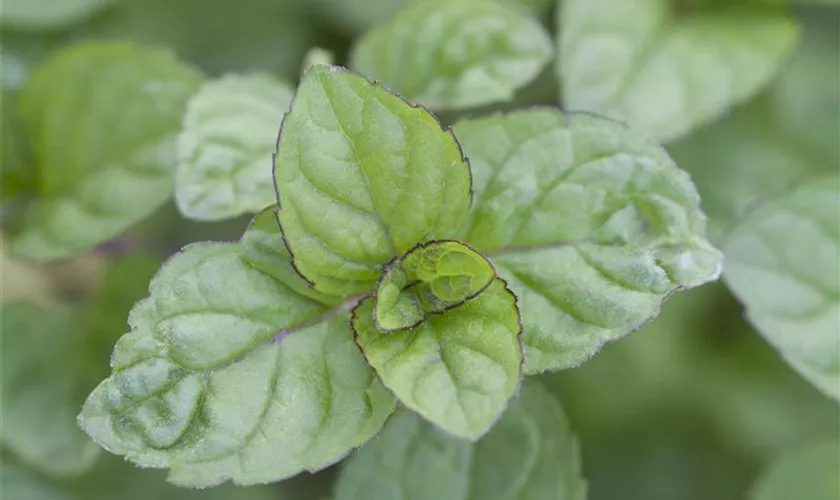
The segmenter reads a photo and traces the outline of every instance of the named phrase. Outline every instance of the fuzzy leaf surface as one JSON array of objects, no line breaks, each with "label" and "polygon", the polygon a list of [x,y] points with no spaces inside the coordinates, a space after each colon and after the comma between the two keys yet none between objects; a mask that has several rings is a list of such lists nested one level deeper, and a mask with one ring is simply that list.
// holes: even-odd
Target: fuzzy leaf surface
[{"label": "fuzzy leaf surface", "polygon": [[136,305],[128,318],[132,330],[118,341],[112,357],[113,373],[95,389],[86,402],[79,419],[82,426],[101,446],[143,467],[170,468],[169,480],[179,486],[211,487],[227,480],[243,485],[277,481],[305,470],[317,470],[337,461],[374,435],[394,408],[394,400],[377,381],[355,345],[348,324],[347,308],[331,309],[298,293],[244,261],[238,244],[200,244],[187,247],[167,262],[150,284],[150,296]]},{"label": "fuzzy leaf surface", "polygon": [[461,238],[489,257],[500,275],[518,297],[524,323],[525,373],[574,367],[593,355],[604,343],[622,337],[657,315],[662,302],[677,290],[693,287],[718,278],[722,255],[705,240],[706,219],[699,205],[700,199],[687,174],[679,169],[661,148],[616,122],[584,114],[566,114],[547,108],[461,121],[453,127],[472,166],[476,201]]},{"label": "fuzzy leaf surface", "polygon": [[290,85],[267,74],[253,73],[241,75],[230,75],[205,83],[189,101],[184,119],[184,127],[177,139],[178,166],[176,172],[175,198],[181,213],[190,218],[200,220],[217,220],[231,218],[247,213],[256,213],[275,202],[275,194],[271,176],[271,157],[276,147],[277,131],[293,97],[293,90]]}]

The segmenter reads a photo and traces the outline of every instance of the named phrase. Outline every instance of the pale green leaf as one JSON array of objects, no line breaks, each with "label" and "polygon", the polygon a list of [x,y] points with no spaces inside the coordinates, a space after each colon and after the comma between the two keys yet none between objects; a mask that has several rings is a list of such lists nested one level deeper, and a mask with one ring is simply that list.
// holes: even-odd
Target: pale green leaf
[{"label": "pale green leaf", "polygon": [[720,269],[721,254],[705,240],[705,217],[699,207],[699,198],[687,174],[679,169],[662,149],[618,123],[585,114],[565,114],[549,107],[460,122],[453,127],[472,166],[476,201],[462,237],[487,256],[518,297],[523,316],[526,374],[575,366],[594,354],[604,343],[626,335],[657,315],[660,305],[671,293],[716,279]]},{"label": "pale green leaf", "polygon": [[0,335],[2,339],[2,376],[0,380],[0,409],[3,447],[28,464],[54,476],[69,476],[81,474],[92,466],[98,455],[98,448],[75,424],[75,415],[89,388],[83,377],[89,360],[84,351],[87,340],[80,316],[77,312],[67,307],[48,308],[17,302],[5,304],[0,312]]},{"label": "pale green leaf", "polygon": [[584,500],[586,493],[586,484],[580,476],[581,462],[578,442],[572,433],[562,408],[556,398],[536,382],[528,382],[523,385],[519,396],[489,433],[476,443],[453,439],[408,413],[402,411],[388,423],[379,439],[362,449],[347,462],[336,485],[336,500],[437,500],[443,498],[454,500]]},{"label": "pale green leaf", "polygon": [[798,31],[797,22],[783,10],[758,6],[687,7],[687,12],[676,12],[675,2],[668,0],[567,0],[558,8],[559,39],[556,71],[562,86],[563,104],[570,109],[591,111],[625,121],[646,134],[661,140],[675,139],[695,128],[718,118],[734,105],[750,98],[770,81],[796,42]]},{"label": "pale green leaf", "polygon": [[724,277],[735,294],[745,305],[748,319],[798,372],[826,394],[840,401],[840,304],[840,178],[836,174],[816,177],[785,194],[756,208],[734,229],[723,248],[727,259]]},{"label": "pale green leaf", "polygon": [[380,331],[394,331],[417,326],[429,314],[438,314],[457,306],[476,296],[488,286],[496,276],[494,268],[486,258],[463,243],[455,241],[432,241],[419,245],[387,266],[375,289],[374,312],[375,324]]},{"label": "pale green leaf", "polygon": [[284,120],[275,163],[275,177],[280,203],[279,219],[297,270],[321,292],[338,296],[373,290],[381,271],[381,266],[423,241],[450,237],[458,230],[468,212],[471,199],[469,168],[452,134],[442,130],[435,118],[422,108],[414,107],[361,76],[336,67],[315,66],[303,78],[290,111]]},{"label": "pale green leaf", "polygon": [[828,440],[800,445],[779,455],[764,472],[751,490],[750,500],[790,500],[794,499],[811,500],[836,500],[840,489],[840,442]]},{"label": "pale green leaf", "polygon": [[382,80],[384,84],[412,100],[435,109],[459,109],[510,100],[516,90],[533,80],[548,62],[553,52],[549,36],[540,23],[526,14],[500,3],[483,0],[422,0],[403,9],[393,18],[368,32],[354,48],[351,57],[351,66],[365,74]]},{"label": "pale green leaf", "polygon": [[0,9],[0,25],[24,29],[45,29],[65,26],[79,21],[103,9],[116,0],[4,0]]},{"label": "pale green leaf", "polygon": [[806,32],[803,44],[766,95],[734,113],[731,117],[695,133],[685,140],[668,146],[679,165],[689,171],[702,197],[704,209],[709,217],[709,234],[713,242],[722,242],[735,225],[760,201],[786,191],[803,178],[827,171],[836,171],[840,162],[840,56],[840,35],[833,20],[827,19]]},{"label": "pale green leaf", "polygon": [[243,485],[276,481],[306,470],[317,470],[333,463],[374,435],[394,408],[394,400],[377,381],[355,346],[348,324],[348,305],[332,310],[300,294],[241,260],[239,244],[207,244],[190,246],[167,262],[150,284],[150,296],[137,304],[128,318],[132,331],[119,339],[112,358],[113,373],[90,395],[80,416],[80,424],[101,446],[144,467],[170,468],[169,480],[177,485],[205,487],[229,480]]},{"label": "pale green leaf", "polygon": [[373,316],[373,298],[365,299],[354,311],[352,320],[357,342],[368,361],[384,384],[404,405],[451,434],[474,440],[484,434],[503,411],[518,387],[521,375],[522,352],[519,340],[521,325],[515,297],[501,280],[496,280],[477,297],[440,315],[430,316],[415,329],[386,333],[377,330]]},{"label": "pale green leaf", "polygon": [[188,102],[182,130],[177,139],[178,166],[176,171],[175,198],[179,209],[186,217],[199,220],[219,220],[259,211],[275,203],[275,193],[271,175],[271,158],[276,148],[276,140],[281,121],[292,100],[293,89],[286,83],[266,74],[255,73],[244,75],[229,75],[219,79],[206,82]]},{"label": "pale green leaf", "polygon": [[56,53],[37,70],[21,95],[21,112],[35,154],[39,178],[38,197],[29,210],[25,228],[15,239],[13,251],[37,260],[59,259],[73,255],[114,237],[151,213],[169,198],[173,189],[174,143],[186,101],[197,87],[200,77],[194,70],[178,62],[171,54],[128,44],[85,43],[66,48]]},{"label": "pale green leaf", "polygon": [[320,47],[313,47],[305,54],[302,66],[302,75],[305,75],[306,72],[311,66],[318,65],[332,66],[335,61],[335,55],[328,50]]}]

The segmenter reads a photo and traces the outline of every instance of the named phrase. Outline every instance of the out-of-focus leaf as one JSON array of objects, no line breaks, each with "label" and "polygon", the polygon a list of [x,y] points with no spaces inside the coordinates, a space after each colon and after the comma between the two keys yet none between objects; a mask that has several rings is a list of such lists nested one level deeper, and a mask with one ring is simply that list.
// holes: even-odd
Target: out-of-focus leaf
[{"label": "out-of-focus leaf", "polygon": [[[312,0],[311,4],[315,13],[340,29],[351,34],[359,33],[388,20],[409,4],[415,3],[419,0]],[[493,1],[508,4],[535,14],[544,12],[556,0],[482,0],[489,3]]]},{"label": "out-of-focus leaf", "polygon": [[7,456],[3,456],[0,460],[0,491],[3,495],[4,500],[73,500],[73,496],[51,484],[33,472],[18,464],[13,464]]},{"label": "out-of-focus leaf", "polygon": [[797,371],[828,395],[840,401],[840,309],[840,175],[818,176],[785,194],[758,207],[741,222],[727,239],[724,250],[727,260],[724,276],[727,283],[746,307],[749,320]]},{"label": "out-of-focus leaf", "polygon": [[275,203],[271,158],[276,148],[277,131],[293,97],[293,89],[286,83],[266,74],[254,73],[245,75],[231,75],[205,83],[189,101],[183,121],[183,129],[177,139],[178,166],[176,171],[175,198],[179,209],[186,217],[199,220],[220,220],[248,213],[255,213]]},{"label": "out-of-focus leaf", "polygon": [[41,66],[21,96],[21,114],[29,135],[38,167],[38,197],[30,208],[24,230],[15,237],[14,253],[38,260],[52,260],[71,256],[115,236],[154,211],[171,195],[174,163],[174,141],[186,101],[199,84],[200,76],[191,68],[183,65],[167,53],[126,44],[85,43],[60,50]]},{"label": "out-of-focus leaf", "polygon": [[4,91],[0,97],[0,203],[5,203],[22,192],[30,190],[34,187],[34,167],[26,138],[17,108],[17,95]]},{"label": "out-of-focus leaf", "polygon": [[644,133],[661,140],[676,139],[699,126],[717,119],[730,107],[751,97],[767,84],[782,64],[797,39],[797,23],[783,10],[770,7],[726,4],[718,7],[698,7],[687,12],[674,12],[677,8],[671,0],[566,0],[558,10],[559,44],[556,70],[562,85],[563,103],[568,109],[593,111],[627,122]]},{"label": "out-of-focus leaf", "polygon": [[115,0],[4,0],[0,9],[0,24],[10,27],[28,29],[44,29],[60,27],[75,23],[103,9]]},{"label": "out-of-focus leaf", "polygon": [[2,339],[2,377],[0,381],[0,409],[3,446],[26,463],[52,475],[69,476],[81,474],[92,466],[99,452],[95,444],[76,426],[75,415],[90,386],[85,386],[84,377],[89,359],[84,353],[86,341],[84,328],[78,312],[66,307],[44,308],[24,303],[5,303],[0,311],[0,335]]},{"label": "out-of-focus leaf", "polygon": [[794,499],[823,500],[836,500],[840,491],[840,442],[832,440],[804,444],[783,453],[767,468],[751,490],[750,500],[790,500]]},{"label": "out-of-focus leaf", "polygon": [[721,243],[732,228],[757,202],[785,191],[803,178],[825,171],[837,171],[840,160],[840,35],[834,22],[809,23],[803,45],[766,95],[722,121],[699,131],[688,138],[668,147],[679,164],[690,172],[701,194],[703,207],[710,219],[709,231],[712,242]]},{"label": "out-of-focus leaf", "polygon": [[384,333],[379,331],[374,322],[372,298],[365,299],[353,312],[352,323],[357,343],[382,382],[404,405],[451,434],[473,440],[482,436],[505,409],[520,384],[522,365],[522,351],[520,342],[521,324],[515,297],[502,280],[496,280],[475,298],[440,315],[430,316],[415,329]]},{"label": "out-of-focus leaf", "polygon": [[492,430],[478,442],[472,443],[451,438],[407,412],[401,412],[388,423],[380,437],[348,460],[336,485],[335,500],[437,500],[442,498],[458,500],[583,500],[586,495],[586,483],[581,477],[579,447],[558,401],[535,381],[524,384],[519,396]]},{"label": "out-of-focus leaf", "polygon": [[[2,440],[5,447],[30,466],[55,476],[71,476],[81,474],[89,469],[98,455],[95,444],[77,428],[75,416],[86,395],[108,371],[108,351],[125,327],[125,318],[132,304],[144,294],[148,280],[160,264],[156,259],[140,254],[115,260],[109,267],[90,305],[84,308],[38,305],[9,300],[4,291],[4,303],[0,315],[0,334],[2,338],[2,403],[0,407],[2,426]],[[9,277],[8,272],[16,272],[16,262],[3,261],[2,266],[4,283]],[[41,302],[47,302],[49,298],[39,297]],[[29,279],[38,279],[39,274]]]},{"label": "out-of-focus leaf", "polygon": [[294,0],[124,0],[84,28],[85,35],[121,40],[128,40],[150,45],[170,47],[180,58],[197,64],[212,75],[260,70],[278,73],[289,78],[296,78],[302,56],[311,44],[313,28],[303,12],[305,2]]},{"label": "out-of-focus leaf", "polygon": [[113,373],[91,393],[79,418],[80,424],[102,447],[143,467],[170,468],[169,480],[177,485],[201,487],[214,486],[228,480],[245,485],[277,481],[305,470],[318,470],[339,460],[375,435],[395,406],[393,397],[385,391],[361,356],[349,330],[347,306],[332,310],[295,292],[242,260],[239,244],[199,244],[188,247],[168,261],[149,284],[150,296],[136,304],[128,318],[132,330],[118,341],[112,357]]},{"label": "out-of-focus leaf", "polygon": [[468,213],[471,200],[469,167],[453,135],[444,129],[426,109],[412,106],[382,87],[357,74],[335,67],[314,66],[303,78],[290,111],[285,117],[275,160],[275,181],[279,198],[279,219],[296,269],[320,292],[339,296],[370,291],[375,287],[383,265],[422,242],[453,237]]},{"label": "out-of-focus leaf", "polygon": [[117,457],[103,457],[88,474],[72,481],[53,481],[41,476],[4,456],[0,461],[0,489],[4,500],[113,500],[117,498],[124,500],[145,500],[154,499],[179,500],[282,500],[296,497],[288,496],[274,487],[260,486],[245,489],[227,485],[212,489],[200,491],[177,488],[166,483],[162,473],[137,468]]},{"label": "out-of-focus leaf", "polygon": [[303,61],[301,74],[303,75],[312,65],[323,65],[330,66],[334,64],[335,59],[335,55],[328,50],[320,47],[312,47],[306,54]]},{"label": "out-of-focus leaf", "polygon": [[133,305],[147,294],[149,281],[161,265],[161,261],[156,257],[139,252],[135,252],[123,257],[117,258],[109,262],[97,291],[84,312],[87,319],[86,324],[88,339],[85,345],[88,355],[88,364],[102,367],[96,371],[87,389],[92,389],[107,372],[109,355],[114,343],[125,330],[127,326],[126,318]]},{"label": "out-of-focus leaf", "polygon": [[435,109],[461,109],[511,99],[515,91],[535,78],[548,61],[553,51],[549,36],[537,21],[522,13],[503,4],[484,0],[423,0],[402,10],[393,18],[368,32],[353,49],[350,65],[368,76],[383,80],[384,84],[412,100]]},{"label": "out-of-focus leaf", "polygon": [[716,279],[720,270],[721,254],[705,240],[705,216],[699,208],[700,200],[687,174],[679,169],[662,149],[618,123],[586,114],[564,114],[555,109],[539,108],[497,116],[464,120],[453,127],[471,164],[475,195],[471,216],[463,231],[465,239],[490,258],[501,277],[508,281],[519,301],[525,327],[523,338],[527,373],[568,368],[587,360],[606,342],[620,338],[657,315],[662,302],[674,292]]}]

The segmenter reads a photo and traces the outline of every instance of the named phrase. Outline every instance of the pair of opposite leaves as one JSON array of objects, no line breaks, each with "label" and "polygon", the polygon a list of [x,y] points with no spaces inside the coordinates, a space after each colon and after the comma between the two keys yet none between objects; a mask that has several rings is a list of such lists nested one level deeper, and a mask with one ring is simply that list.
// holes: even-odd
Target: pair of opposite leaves
[{"label": "pair of opposite leaves", "polygon": [[[705,220],[692,184],[661,149],[617,124],[590,116],[569,117],[549,108],[465,121],[454,128],[472,162],[468,167],[453,136],[443,132],[434,117],[360,76],[334,68],[315,67],[304,78],[282,128],[275,180],[280,197],[281,235],[270,211],[258,216],[239,244],[195,244],[170,260],[150,284],[150,297],[137,304],[128,319],[133,330],[118,342],[112,359],[114,373],[91,394],[80,418],[83,428],[106,448],[144,466],[171,468],[170,479],[178,484],[208,486],[229,478],[240,484],[274,481],[333,463],[376,434],[395,407],[395,399],[452,434],[476,439],[486,432],[516,392],[523,371],[530,373],[573,366],[587,358],[604,342],[622,336],[655,315],[662,300],[675,290],[700,284],[718,276],[720,255],[704,239]],[[382,333],[376,326],[409,327],[418,317],[438,312],[413,329]],[[491,271],[493,266],[520,297],[521,317],[514,296]],[[445,239],[465,240],[493,260],[494,266],[468,247]],[[346,328],[351,308],[356,344]]]}]

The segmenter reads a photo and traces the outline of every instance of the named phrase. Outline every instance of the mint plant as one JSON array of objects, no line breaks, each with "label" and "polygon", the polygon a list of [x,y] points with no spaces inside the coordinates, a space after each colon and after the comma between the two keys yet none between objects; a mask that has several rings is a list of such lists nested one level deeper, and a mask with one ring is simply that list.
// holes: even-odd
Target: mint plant
[{"label": "mint plant", "polygon": [[759,0],[316,0],[305,4],[288,0],[71,0],[54,7],[41,0],[7,0],[0,8],[0,195],[0,354],[0,497],[26,500],[140,498],[455,500],[793,498],[829,500],[840,479],[836,462],[840,413],[840,177],[840,56],[835,2],[793,7]]},{"label": "mint plant", "polygon": [[[168,467],[176,485],[211,486],[229,478],[240,485],[272,481],[330,465],[372,437],[399,403],[452,435],[475,440],[488,431],[516,393],[523,374],[564,367],[590,357],[604,341],[621,336],[653,317],[667,294],[717,278],[721,256],[703,237],[705,220],[690,181],[660,149],[624,127],[603,119],[540,109],[461,123],[445,132],[430,113],[356,74],[334,67],[314,66],[304,76],[280,131],[273,169],[279,207],[259,215],[240,243],[192,245],[168,261],[150,285],[150,297],[134,307],[128,320],[133,330],[119,340],[112,357],[113,374],[90,394],[79,423],[100,445],[145,467]],[[513,150],[492,156],[487,149],[503,143],[492,136],[509,128],[529,141],[507,140]],[[484,167],[473,172],[464,154]],[[464,129],[463,151],[455,138]],[[541,280],[555,277],[554,287]],[[279,225],[269,226],[275,212]]]}]

